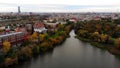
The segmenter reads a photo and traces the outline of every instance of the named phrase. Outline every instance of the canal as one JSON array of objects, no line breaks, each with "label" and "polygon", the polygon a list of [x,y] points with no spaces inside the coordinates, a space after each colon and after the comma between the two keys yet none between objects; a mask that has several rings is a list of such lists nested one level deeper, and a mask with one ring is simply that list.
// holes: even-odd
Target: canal
[{"label": "canal", "polygon": [[70,33],[70,37],[66,39],[66,41],[62,44],[61,45],[54,48],[53,51],[52,51],[48,53],[43,54],[45,55],[40,55],[37,57],[29,61],[17,66],[14,67],[16,68],[120,68],[120,60],[119,60],[113,55],[106,51],[104,51],[98,48],[92,46],[91,47],[89,43],[86,43],[79,40],[74,37],[75,35],[74,31],[73,29]]}]

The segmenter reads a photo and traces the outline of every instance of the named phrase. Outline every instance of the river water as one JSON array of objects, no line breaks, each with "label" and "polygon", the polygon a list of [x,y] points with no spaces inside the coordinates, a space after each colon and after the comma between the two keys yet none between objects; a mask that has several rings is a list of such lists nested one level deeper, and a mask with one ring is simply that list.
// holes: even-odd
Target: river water
[{"label": "river water", "polygon": [[53,51],[52,51],[48,53],[43,54],[45,55],[40,55],[34,59],[33,59],[30,61],[29,61],[17,66],[14,67],[17,68],[120,68],[120,60],[119,60],[113,55],[106,51],[104,51],[98,48],[92,46],[88,43],[83,42],[79,40],[74,37],[75,35],[74,31],[73,29],[70,33],[70,37],[66,39],[66,41],[62,44],[61,45],[54,48]]}]

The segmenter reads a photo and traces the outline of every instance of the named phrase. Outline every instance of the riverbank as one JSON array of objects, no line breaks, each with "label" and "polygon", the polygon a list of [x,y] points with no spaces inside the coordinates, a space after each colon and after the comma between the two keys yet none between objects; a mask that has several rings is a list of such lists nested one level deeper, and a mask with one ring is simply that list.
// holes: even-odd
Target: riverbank
[{"label": "riverbank", "polygon": [[116,22],[110,22],[107,20],[103,20],[99,21],[101,20],[96,21],[94,20],[90,20],[92,21],[87,21],[79,22],[75,24],[75,29],[74,27],[75,31],[76,36],[77,35],[76,37],[81,40],[87,42],[88,42],[92,45],[102,49],[105,50],[106,50],[115,55],[120,55],[120,26],[117,26]]},{"label": "riverbank", "polygon": [[[29,61],[25,61],[24,63],[17,65],[16,65],[10,68],[99,68],[97,67],[102,68],[119,68],[120,66],[120,61],[113,55],[106,51],[104,51],[98,48],[94,47],[90,45],[86,42],[81,41],[73,36],[75,36],[74,30],[73,30],[69,33],[70,37],[66,39],[63,43],[57,46],[53,49],[50,51],[46,52],[42,54],[40,54],[40,55],[30,59]],[[85,64],[88,63],[90,64]]]},{"label": "riverbank", "polygon": [[40,55],[41,53],[45,53],[49,51],[54,49],[54,47],[63,43],[66,39],[67,38],[69,37],[69,32],[71,31],[72,27],[72,25],[68,24],[70,25],[59,25],[59,26],[58,30],[56,30],[53,32],[46,33],[42,34],[40,34],[36,32],[35,32],[31,35],[27,37],[21,46],[17,46],[16,48],[11,48],[7,51],[2,53],[1,52],[0,59],[1,57],[0,62],[1,67],[7,67],[19,64],[19,63],[30,60],[32,57]]},{"label": "riverbank", "polygon": [[75,36],[76,38],[82,41],[90,43],[91,45],[101,49],[103,50],[107,50],[108,51],[112,54],[117,56],[118,57],[119,56],[120,58],[120,50],[119,50],[113,46],[109,44],[110,45],[106,44],[102,44],[97,42],[94,42],[88,39],[77,36]]}]

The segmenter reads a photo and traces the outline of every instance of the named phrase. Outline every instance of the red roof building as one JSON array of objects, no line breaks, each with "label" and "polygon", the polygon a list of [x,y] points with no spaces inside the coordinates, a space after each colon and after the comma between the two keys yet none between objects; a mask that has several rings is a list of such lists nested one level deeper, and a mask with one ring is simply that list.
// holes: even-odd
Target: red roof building
[{"label": "red roof building", "polygon": [[47,30],[46,28],[45,30],[45,27],[43,23],[39,22],[40,23],[35,23],[34,26],[34,31],[39,32],[43,32]]},{"label": "red roof building", "polygon": [[69,21],[74,22],[78,21],[77,20],[76,18],[70,18]]},{"label": "red roof building", "polygon": [[44,24],[40,22],[38,24],[37,22],[34,26],[34,28],[43,28],[44,26]]}]

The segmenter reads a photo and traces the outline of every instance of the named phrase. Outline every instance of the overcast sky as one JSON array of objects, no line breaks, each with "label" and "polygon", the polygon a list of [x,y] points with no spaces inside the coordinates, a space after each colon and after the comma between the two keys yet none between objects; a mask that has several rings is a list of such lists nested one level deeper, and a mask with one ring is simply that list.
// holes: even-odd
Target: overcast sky
[{"label": "overcast sky", "polygon": [[0,0],[0,12],[17,12],[17,7],[19,6],[21,7],[21,11],[24,12],[120,12],[120,0]]}]

